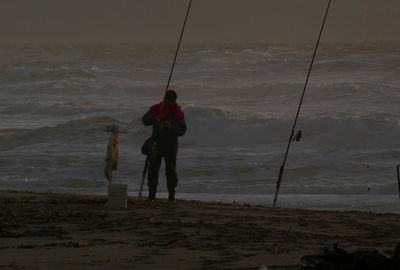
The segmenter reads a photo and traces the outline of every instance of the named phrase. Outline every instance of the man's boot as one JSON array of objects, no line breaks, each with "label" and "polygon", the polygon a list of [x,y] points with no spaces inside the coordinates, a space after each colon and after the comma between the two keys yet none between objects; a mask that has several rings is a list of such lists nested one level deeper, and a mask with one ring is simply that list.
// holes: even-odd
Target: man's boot
[{"label": "man's boot", "polygon": [[155,201],[156,193],[156,189],[154,188],[149,188],[149,192],[148,201]]},{"label": "man's boot", "polygon": [[155,201],[155,195],[156,194],[152,193],[150,195],[149,193],[148,200],[149,201]]},{"label": "man's boot", "polygon": [[170,189],[169,192],[168,201],[173,202],[175,202],[175,187],[174,189]]}]

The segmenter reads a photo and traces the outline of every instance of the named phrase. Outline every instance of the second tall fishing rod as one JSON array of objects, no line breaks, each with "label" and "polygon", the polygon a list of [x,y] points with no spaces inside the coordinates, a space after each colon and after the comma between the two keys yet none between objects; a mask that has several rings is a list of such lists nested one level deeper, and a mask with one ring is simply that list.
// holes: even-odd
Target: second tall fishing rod
[{"label": "second tall fishing rod", "polygon": [[329,0],[326,10],[325,14],[319,34],[317,41],[312,58],[309,68],[305,83],[300,101],[294,122],[289,139],[289,140],[283,162],[280,168],[280,170],[278,178],[276,185],[276,189],[273,204],[273,208],[275,208],[279,191],[282,178],[285,166],[286,161],[291,144],[292,140],[293,142],[294,133],[297,122],[301,108],[305,94],[311,72],[316,55],[319,45],[322,34],[326,21],[329,10],[331,4],[331,0]]}]

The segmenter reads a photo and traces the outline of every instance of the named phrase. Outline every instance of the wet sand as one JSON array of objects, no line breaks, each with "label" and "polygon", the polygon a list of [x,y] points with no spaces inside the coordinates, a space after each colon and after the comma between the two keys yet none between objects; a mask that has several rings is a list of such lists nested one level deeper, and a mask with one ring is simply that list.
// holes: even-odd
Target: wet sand
[{"label": "wet sand", "polygon": [[320,253],[338,241],[340,247],[350,251],[368,248],[374,248],[389,256],[393,254],[394,247],[399,242],[400,228],[400,215],[357,212],[312,211],[308,210],[278,208],[274,210],[268,207],[237,204],[225,204],[178,200],[174,203],[168,203],[165,199],[154,202],[139,201],[135,198],[129,198],[127,209],[109,209],[103,206],[106,202],[106,196],[0,191],[0,269],[258,269],[262,264],[268,267],[300,265],[301,256]]}]

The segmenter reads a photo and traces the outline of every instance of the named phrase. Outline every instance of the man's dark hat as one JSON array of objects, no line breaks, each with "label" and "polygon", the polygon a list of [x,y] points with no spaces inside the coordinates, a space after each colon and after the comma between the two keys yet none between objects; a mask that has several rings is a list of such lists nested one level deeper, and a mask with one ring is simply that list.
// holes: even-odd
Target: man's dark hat
[{"label": "man's dark hat", "polygon": [[175,103],[177,98],[177,93],[173,90],[168,90],[165,96],[164,101],[168,102]]}]

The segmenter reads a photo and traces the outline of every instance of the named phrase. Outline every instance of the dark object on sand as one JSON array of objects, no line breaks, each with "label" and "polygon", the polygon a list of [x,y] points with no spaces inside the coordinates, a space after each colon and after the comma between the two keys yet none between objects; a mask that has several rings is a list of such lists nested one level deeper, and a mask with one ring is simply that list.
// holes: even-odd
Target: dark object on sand
[{"label": "dark object on sand", "polygon": [[332,249],[326,249],[323,255],[313,255],[303,256],[301,260],[302,264],[300,270],[400,270],[400,243],[396,246],[393,257],[389,258],[375,250],[368,250],[351,253],[348,253],[343,249],[338,248],[338,243],[335,243]]},{"label": "dark object on sand", "polygon": [[348,253],[343,249],[338,248],[338,243],[334,243],[332,249],[327,249],[324,251],[324,255],[310,255],[301,257],[302,265],[301,270],[332,270],[347,269],[346,266],[347,261]]},{"label": "dark object on sand", "polygon": [[363,251],[349,254],[348,259],[347,257],[348,265],[347,269],[354,270],[375,270],[394,269],[390,267],[390,261],[387,257],[380,253],[376,250],[369,250],[367,251]]},{"label": "dark object on sand", "polygon": [[400,269],[400,243],[396,246],[392,260],[392,265],[393,269]]}]

